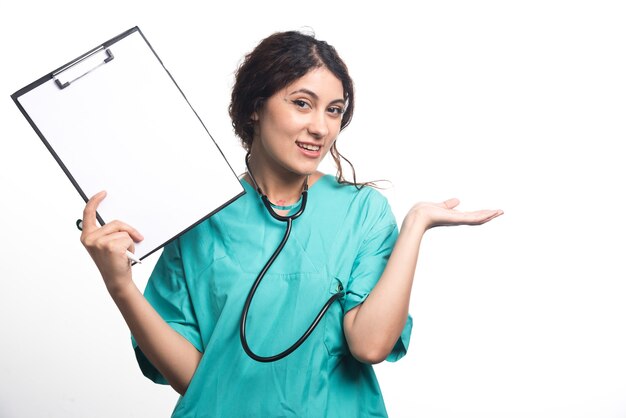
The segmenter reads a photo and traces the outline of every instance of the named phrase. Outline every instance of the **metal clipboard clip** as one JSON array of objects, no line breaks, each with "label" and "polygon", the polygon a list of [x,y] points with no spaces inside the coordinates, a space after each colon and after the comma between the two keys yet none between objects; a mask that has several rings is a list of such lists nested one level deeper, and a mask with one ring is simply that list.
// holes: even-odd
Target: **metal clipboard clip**
[{"label": "metal clipboard clip", "polygon": [[53,73],[52,76],[56,84],[60,89],[64,89],[76,81],[103,65],[107,64],[115,58],[109,48],[102,47],[98,49]]}]

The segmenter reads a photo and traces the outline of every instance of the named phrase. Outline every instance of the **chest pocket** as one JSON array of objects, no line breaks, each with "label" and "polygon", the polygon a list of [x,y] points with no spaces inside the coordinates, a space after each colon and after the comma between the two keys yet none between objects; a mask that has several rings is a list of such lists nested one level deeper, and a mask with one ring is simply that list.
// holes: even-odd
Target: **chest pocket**
[{"label": "chest pocket", "polygon": [[[332,303],[324,318],[324,344],[330,356],[342,356],[348,353],[349,351],[345,337],[343,325],[343,315],[344,317],[343,301],[344,297],[342,297]],[[331,278],[328,288],[328,298],[339,292],[345,292],[345,287],[347,280],[336,277]]]}]

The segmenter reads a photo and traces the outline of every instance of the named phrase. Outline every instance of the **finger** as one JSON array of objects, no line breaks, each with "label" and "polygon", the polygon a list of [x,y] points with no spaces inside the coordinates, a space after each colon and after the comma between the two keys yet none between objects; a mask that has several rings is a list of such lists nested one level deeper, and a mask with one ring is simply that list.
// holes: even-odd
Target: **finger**
[{"label": "finger", "polygon": [[133,241],[129,234],[125,232],[116,232],[102,237],[97,241],[96,246],[100,248],[116,248],[125,250],[130,248],[133,243]]},{"label": "finger", "polygon": [[479,210],[481,211],[465,212],[456,212],[457,222],[468,225],[480,225],[485,223],[503,214],[502,210]]},{"label": "finger", "polygon": [[93,232],[92,238],[97,240],[97,239],[120,232],[127,234],[134,242],[139,242],[144,239],[143,235],[135,228],[121,221],[116,220],[106,224],[97,230]]},{"label": "finger", "polygon": [[486,217],[482,223],[485,223],[490,221],[497,217],[502,215],[504,212],[501,210],[495,210],[493,214],[490,216]]},{"label": "finger", "polygon": [[134,243],[130,236],[125,232],[116,232],[102,237],[93,245],[100,251],[118,256],[126,256],[126,250],[133,252],[135,248]]},{"label": "finger", "polygon": [[98,228],[96,215],[99,204],[103,201],[106,196],[106,191],[101,191],[92,197],[87,203],[84,209],[83,213],[82,228],[83,234],[87,234]]},{"label": "finger", "polygon": [[449,209],[453,209],[458,206],[460,202],[459,199],[455,198],[454,198],[446,200],[442,203],[445,208]]}]

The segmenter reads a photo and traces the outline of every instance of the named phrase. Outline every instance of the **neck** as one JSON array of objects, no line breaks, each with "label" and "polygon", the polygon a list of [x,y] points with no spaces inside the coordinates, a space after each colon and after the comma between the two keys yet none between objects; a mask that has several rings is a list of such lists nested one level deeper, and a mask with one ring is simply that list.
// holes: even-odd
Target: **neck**
[{"label": "neck", "polygon": [[305,182],[308,181],[308,176],[300,175],[283,170],[280,173],[267,165],[269,164],[264,164],[250,155],[247,163],[248,169],[246,176],[246,180],[267,197],[272,203],[283,206],[292,204],[298,201],[301,196]]}]

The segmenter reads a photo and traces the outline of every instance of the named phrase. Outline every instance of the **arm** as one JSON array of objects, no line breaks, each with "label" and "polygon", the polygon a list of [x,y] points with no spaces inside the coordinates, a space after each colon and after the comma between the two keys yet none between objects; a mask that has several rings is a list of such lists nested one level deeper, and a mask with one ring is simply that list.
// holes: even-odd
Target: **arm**
[{"label": "arm", "polygon": [[409,212],[403,222],[396,244],[380,279],[363,303],[347,312],[344,317],[344,330],[351,353],[362,362],[371,363],[379,363],[389,355],[400,335],[407,320],[411,290],[422,237],[427,230],[435,226],[470,225],[479,225],[487,222],[504,213],[499,210],[484,210],[472,212],[460,212],[453,209],[460,203],[457,199],[451,199],[441,203],[418,203]]},{"label": "arm", "polygon": [[178,393],[184,394],[201,358],[201,353],[189,342],[168,325],[152,307],[133,282],[130,264],[125,254],[126,250],[134,251],[134,243],[143,239],[140,233],[133,228],[119,221],[113,221],[99,228],[96,222],[96,209],[107,193],[100,192],[87,203],[83,215],[83,229],[81,240],[101,273],[108,291],[121,313],[136,341],[144,354],[161,373]]}]

